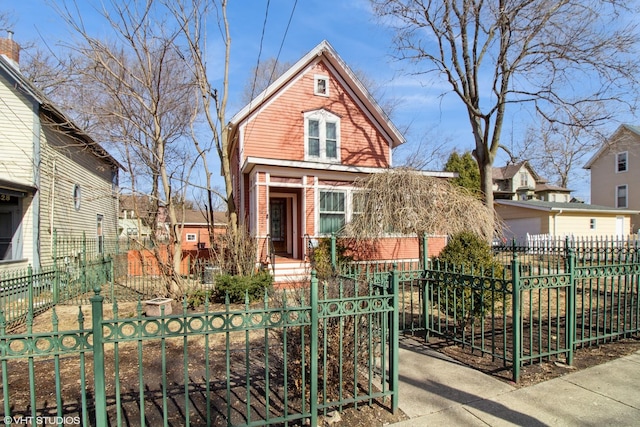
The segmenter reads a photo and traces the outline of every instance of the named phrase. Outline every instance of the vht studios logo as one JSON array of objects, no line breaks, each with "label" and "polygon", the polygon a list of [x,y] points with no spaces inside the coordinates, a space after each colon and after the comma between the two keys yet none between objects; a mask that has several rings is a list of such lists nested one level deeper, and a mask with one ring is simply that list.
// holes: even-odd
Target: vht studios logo
[{"label": "vht studios logo", "polygon": [[42,416],[34,417],[29,416],[27,417],[19,417],[5,416],[3,420],[4,420],[5,425],[74,425],[80,425],[80,417],[40,417]]}]

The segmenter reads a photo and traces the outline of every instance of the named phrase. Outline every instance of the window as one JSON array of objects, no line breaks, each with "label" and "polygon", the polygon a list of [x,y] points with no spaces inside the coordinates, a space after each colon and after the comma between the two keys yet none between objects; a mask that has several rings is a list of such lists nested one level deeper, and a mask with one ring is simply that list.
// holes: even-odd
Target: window
[{"label": "window", "polygon": [[97,235],[97,250],[100,254],[104,253],[104,246],[103,225],[103,219],[104,219],[103,215],[98,214],[97,217],[96,227]]},{"label": "window", "polygon": [[627,152],[616,153],[616,172],[626,172],[628,169],[628,157]]},{"label": "window", "polygon": [[314,78],[314,94],[322,96],[329,96],[329,85],[328,87],[329,78],[326,76],[315,75]]},{"label": "window", "polygon": [[0,194],[0,261],[7,261],[20,259],[22,255],[21,234],[20,228],[21,214],[21,199],[15,196],[11,196],[6,194]]},{"label": "window", "polygon": [[627,208],[627,185],[621,185],[616,187],[616,207],[619,208]]},{"label": "window", "polygon": [[346,214],[345,207],[345,192],[320,191],[320,217],[319,232],[322,234],[328,234],[339,231],[344,226]]},{"label": "window", "polygon": [[528,177],[526,172],[520,172],[520,187],[525,187],[529,185],[529,177]]},{"label": "window", "polygon": [[73,200],[74,206],[77,211],[80,210],[81,204],[81,191],[80,186],[79,184],[75,184],[73,190]]},{"label": "window", "polygon": [[305,114],[305,139],[306,143],[305,150],[305,157],[307,160],[335,162],[339,161],[340,139],[340,126],[339,117],[326,111],[316,111]]},{"label": "window", "polygon": [[354,192],[352,196],[352,210],[351,208],[352,214],[351,221],[355,220],[357,217],[363,213],[365,205],[365,192]]},{"label": "window", "polygon": [[590,229],[595,230],[596,228],[596,220],[595,218],[591,218],[590,221]]},{"label": "window", "polygon": [[192,233],[188,233],[187,235],[186,233],[186,241],[189,242],[195,242],[197,238],[196,234]]}]

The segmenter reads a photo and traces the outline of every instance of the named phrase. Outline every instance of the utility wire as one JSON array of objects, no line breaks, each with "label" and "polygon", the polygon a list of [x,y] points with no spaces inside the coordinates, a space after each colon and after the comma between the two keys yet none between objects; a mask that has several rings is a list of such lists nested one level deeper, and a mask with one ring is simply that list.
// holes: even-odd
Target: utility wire
[{"label": "utility wire", "polygon": [[265,32],[266,30],[266,26],[268,18],[268,14],[270,5],[270,0],[267,0],[267,5],[265,13],[265,18],[264,18],[262,31],[259,48],[258,56],[256,66],[256,70],[254,74],[254,78],[252,86],[251,94],[250,98],[253,99],[254,95],[255,88],[257,80],[257,76],[260,62],[263,45]]}]

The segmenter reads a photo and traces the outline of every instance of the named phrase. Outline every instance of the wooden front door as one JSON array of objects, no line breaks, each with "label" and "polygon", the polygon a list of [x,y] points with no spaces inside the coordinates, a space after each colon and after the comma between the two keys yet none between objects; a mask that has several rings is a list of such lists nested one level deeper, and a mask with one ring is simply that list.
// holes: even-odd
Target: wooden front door
[{"label": "wooden front door", "polygon": [[273,243],[275,252],[281,254],[287,254],[287,229],[286,206],[286,199],[282,198],[272,198],[270,201],[269,223],[270,227],[270,233]]}]

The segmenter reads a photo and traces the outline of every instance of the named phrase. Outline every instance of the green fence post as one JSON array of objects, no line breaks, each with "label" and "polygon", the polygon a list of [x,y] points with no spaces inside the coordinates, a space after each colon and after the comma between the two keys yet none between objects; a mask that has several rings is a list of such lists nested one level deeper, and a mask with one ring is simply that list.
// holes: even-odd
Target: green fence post
[{"label": "green fence post", "polygon": [[334,272],[337,268],[337,260],[336,237],[335,233],[332,233],[331,236],[330,240],[331,260],[331,264]]},{"label": "green fence post", "polygon": [[511,266],[512,272],[512,315],[513,329],[512,348],[513,370],[513,381],[517,383],[519,380],[521,364],[521,329],[522,325],[521,321],[520,304],[520,276],[519,261],[517,253],[514,252]]},{"label": "green fence post", "polygon": [[109,265],[109,275],[107,279],[108,283],[110,284],[111,290],[111,297],[112,301],[115,301],[115,265],[114,261],[113,256],[109,255],[108,257]]},{"label": "green fence post", "polygon": [[572,366],[574,355],[574,347],[576,335],[576,316],[577,316],[575,303],[576,297],[575,293],[576,289],[575,276],[575,251],[571,246],[568,250],[568,261],[569,287],[566,291],[567,295],[566,301],[567,307],[566,319],[567,325],[567,332],[566,330],[567,337],[566,341],[568,350],[567,355],[567,364]]},{"label": "green fence post", "polygon": [[53,231],[53,259],[54,277],[52,293],[53,297],[53,304],[57,305],[59,301],[60,276],[60,274],[58,267],[57,246],[57,231],[55,228]]},{"label": "green fence post", "polygon": [[422,259],[422,268],[425,269],[427,268],[428,256],[428,239],[427,234],[425,231],[422,236],[421,261]]},{"label": "green fence post", "polygon": [[391,286],[390,290],[392,294],[393,310],[391,314],[390,331],[390,361],[389,365],[391,370],[390,374],[392,397],[392,401],[391,408],[393,413],[397,413],[399,398],[399,345],[399,276],[397,264],[395,262],[390,276],[391,282]]},{"label": "green fence post", "polygon": [[33,273],[33,268],[31,264],[29,264],[27,269],[28,279],[28,305],[29,313],[33,314],[34,310],[34,301],[33,288],[34,284]]},{"label": "green fence post", "polygon": [[87,251],[86,242],[86,234],[87,233],[83,232],[82,243],[81,266],[81,277],[82,289],[83,293],[87,291],[87,281],[86,262],[87,258],[86,255]]},{"label": "green fence post", "polygon": [[94,294],[90,299],[92,307],[92,322],[93,350],[94,392],[96,426],[100,427],[107,426],[106,396],[105,385],[105,371],[103,333],[102,325],[103,315],[103,303],[104,297],[100,295],[101,289],[97,283],[94,289]]},{"label": "green fence post", "polygon": [[318,299],[318,280],[314,269],[311,274],[310,293],[311,318],[310,331],[310,412],[311,416],[310,421],[311,426],[318,426],[318,360],[319,354],[318,350],[319,328]]}]

